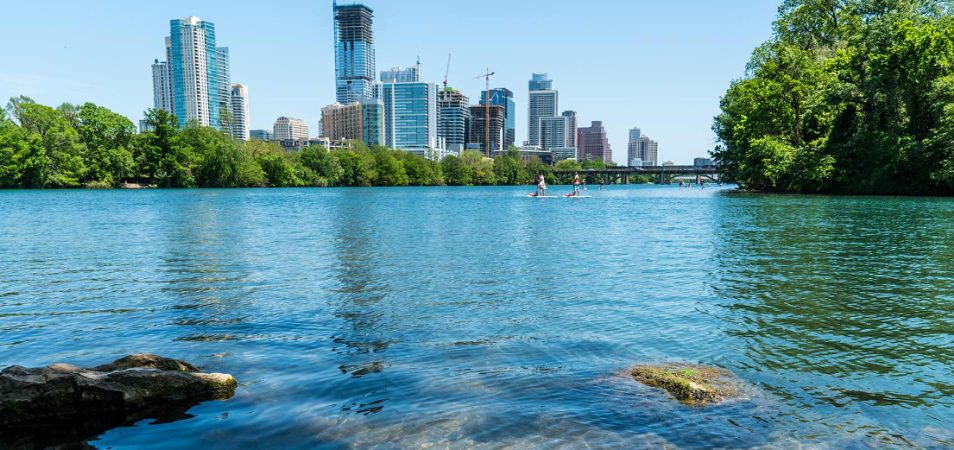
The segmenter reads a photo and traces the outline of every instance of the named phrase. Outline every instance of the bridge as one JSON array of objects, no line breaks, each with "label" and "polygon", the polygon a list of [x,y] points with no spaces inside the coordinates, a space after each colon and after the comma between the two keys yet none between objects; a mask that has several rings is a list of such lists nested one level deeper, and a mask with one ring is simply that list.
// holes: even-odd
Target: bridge
[{"label": "bridge", "polygon": [[567,175],[571,176],[578,173],[582,176],[601,178],[605,184],[610,184],[610,180],[620,180],[624,184],[629,184],[632,176],[651,176],[657,178],[658,182],[662,184],[669,183],[675,177],[685,176],[694,177],[698,180],[706,178],[712,181],[717,181],[719,177],[718,166],[644,166],[642,167],[613,167],[602,169],[588,169],[577,171],[554,171],[554,175]]}]

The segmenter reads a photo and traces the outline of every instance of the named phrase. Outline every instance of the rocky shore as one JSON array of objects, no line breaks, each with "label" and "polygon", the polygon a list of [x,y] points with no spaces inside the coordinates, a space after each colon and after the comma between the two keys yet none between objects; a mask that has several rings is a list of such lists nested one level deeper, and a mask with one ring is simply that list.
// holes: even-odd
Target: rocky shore
[{"label": "rocky shore", "polygon": [[82,442],[115,427],[131,424],[144,419],[174,420],[175,416],[181,416],[190,408],[203,401],[230,399],[237,388],[237,380],[230,375],[201,373],[198,368],[186,362],[154,355],[141,354],[128,356],[106,365],[90,368],[82,368],[67,364],[56,364],[41,368],[9,367],[0,372],[0,443],[5,448],[31,448]]}]

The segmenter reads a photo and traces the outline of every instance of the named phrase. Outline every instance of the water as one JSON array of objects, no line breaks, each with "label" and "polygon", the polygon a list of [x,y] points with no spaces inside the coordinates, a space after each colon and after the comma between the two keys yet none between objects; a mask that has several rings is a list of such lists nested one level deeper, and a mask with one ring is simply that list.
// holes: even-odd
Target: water
[{"label": "water", "polygon": [[[0,192],[0,365],[40,366],[59,361],[94,366],[130,353],[149,352],[189,360],[211,371],[234,374],[242,384],[233,400],[199,405],[180,421],[115,429],[90,442],[101,448],[345,448],[349,447],[562,448],[596,447],[645,448],[954,447],[954,200],[764,196],[671,187],[615,187],[584,200],[528,200],[525,188]],[[634,363],[687,360],[729,368],[753,386],[745,399],[705,409],[687,408],[621,374]]]}]

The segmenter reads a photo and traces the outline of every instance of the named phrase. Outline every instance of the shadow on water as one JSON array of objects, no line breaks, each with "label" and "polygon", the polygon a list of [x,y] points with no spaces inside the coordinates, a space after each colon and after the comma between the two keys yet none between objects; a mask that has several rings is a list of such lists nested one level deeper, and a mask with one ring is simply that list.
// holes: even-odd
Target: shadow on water
[{"label": "shadow on water", "polygon": [[[945,200],[796,197],[727,196],[717,216],[717,261],[713,269],[713,286],[722,301],[723,310],[715,314],[725,321],[728,334],[741,343],[740,367],[794,409],[795,418],[808,424],[798,438],[808,439],[820,430],[862,430],[877,445],[908,445],[912,440],[926,446],[941,441],[954,446],[948,437],[936,437],[931,430],[954,424],[954,378],[950,368],[954,363],[952,342],[954,302],[954,203]],[[926,430],[902,435],[898,430]]]}]

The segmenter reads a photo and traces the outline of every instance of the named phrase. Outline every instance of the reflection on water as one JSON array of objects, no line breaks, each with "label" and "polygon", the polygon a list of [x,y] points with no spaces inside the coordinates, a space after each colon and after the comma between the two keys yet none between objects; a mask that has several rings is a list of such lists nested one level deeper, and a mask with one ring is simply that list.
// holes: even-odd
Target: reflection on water
[{"label": "reflection on water", "polygon": [[[538,201],[518,188],[86,192],[0,192],[0,364],[44,365],[57,360],[92,366],[128,353],[152,352],[194,361],[207,370],[234,374],[243,383],[234,400],[195,407],[182,420],[112,430],[91,444],[106,448],[366,447],[547,448],[613,447],[622,448],[897,447],[954,448],[954,234],[954,200],[762,196],[664,187],[622,187],[595,193],[592,201]],[[743,399],[706,409],[690,409],[628,379],[623,372],[630,364],[679,360],[726,366],[754,386]]]}]

